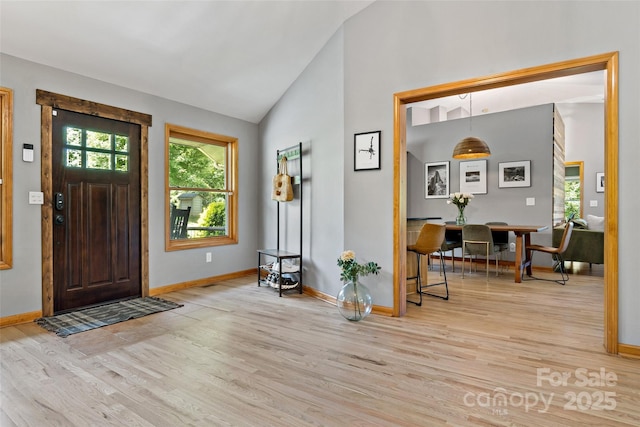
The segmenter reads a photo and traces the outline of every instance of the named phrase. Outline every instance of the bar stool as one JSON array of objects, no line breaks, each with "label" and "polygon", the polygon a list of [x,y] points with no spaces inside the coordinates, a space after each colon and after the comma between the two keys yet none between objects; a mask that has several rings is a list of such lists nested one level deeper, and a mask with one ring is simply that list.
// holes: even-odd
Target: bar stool
[{"label": "bar stool", "polygon": [[[441,248],[444,239],[446,228],[444,224],[437,224],[425,223],[422,227],[415,244],[407,246],[407,250],[416,253],[417,259],[417,276],[413,277],[408,277],[407,280],[416,279],[416,289],[419,295],[419,302],[408,300],[407,301],[420,306],[422,305],[422,296],[423,294],[440,298],[448,301],[449,296],[444,259]],[[439,254],[441,271],[442,271],[444,280],[442,282],[427,284],[422,283],[420,263],[422,254],[428,256],[436,252]],[[424,292],[422,288],[426,288],[441,285],[445,285],[445,294],[441,295]]]}]

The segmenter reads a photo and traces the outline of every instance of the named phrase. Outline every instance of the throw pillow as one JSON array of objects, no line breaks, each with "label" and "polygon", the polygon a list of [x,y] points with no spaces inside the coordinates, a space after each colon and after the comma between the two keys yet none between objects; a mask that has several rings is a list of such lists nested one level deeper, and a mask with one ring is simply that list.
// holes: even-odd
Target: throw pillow
[{"label": "throw pillow", "polygon": [[586,220],[581,218],[577,218],[570,221],[574,223],[574,229],[589,229],[588,224]]},{"label": "throw pillow", "polygon": [[604,231],[604,217],[602,217],[591,215],[587,215],[587,219],[588,227],[589,230],[598,231]]}]

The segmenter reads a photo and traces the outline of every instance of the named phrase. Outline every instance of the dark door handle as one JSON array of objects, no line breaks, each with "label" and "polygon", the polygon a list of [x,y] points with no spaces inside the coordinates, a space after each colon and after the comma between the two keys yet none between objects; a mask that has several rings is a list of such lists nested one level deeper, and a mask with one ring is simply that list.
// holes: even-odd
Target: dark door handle
[{"label": "dark door handle", "polygon": [[62,225],[66,222],[65,221],[64,215],[59,214],[55,216],[55,224]]}]

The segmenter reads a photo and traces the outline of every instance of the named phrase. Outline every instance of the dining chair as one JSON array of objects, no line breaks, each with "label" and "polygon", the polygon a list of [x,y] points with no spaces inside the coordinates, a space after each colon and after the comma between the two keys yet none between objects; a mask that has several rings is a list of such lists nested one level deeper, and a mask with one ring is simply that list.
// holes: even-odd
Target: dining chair
[{"label": "dining chair", "polygon": [[[422,305],[422,294],[437,297],[445,300],[449,299],[448,285],[447,281],[443,254],[441,249],[445,234],[446,229],[444,224],[425,223],[422,227],[415,243],[407,246],[407,250],[416,253],[417,261],[417,271],[415,277],[407,277],[407,280],[416,280],[416,290],[419,296],[419,302],[408,300],[407,301],[420,306]],[[421,256],[429,256],[434,253],[439,253],[440,265],[444,279],[443,281],[429,284],[423,284],[421,274]],[[445,285],[445,291],[444,295],[423,292],[423,288],[427,288],[440,285]]]},{"label": "dining chair", "polygon": [[[441,246],[441,251],[444,253],[451,251],[452,267],[452,271],[455,272],[455,248],[462,248],[462,238],[461,231],[457,230],[445,230],[445,235],[444,240]],[[456,221],[446,221],[445,224],[446,225],[456,224]]]},{"label": "dining chair", "polygon": [[[492,234],[494,245],[497,249],[497,252],[501,252],[501,259],[503,252],[509,252],[509,231],[493,231],[492,229]],[[508,223],[506,222],[492,221],[494,222],[486,222],[485,224],[490,226],[493,225],[508,225]]]},{"label": "dining chair", "polygon": [[[531,244],[525,246],[527,274],[530,279],[552,281],[560,284],[565,285],[569,278],[565,268],[563,255],[569,244],[572,233],[575,224],[571,221],[566,224],[561,241],[557,247]],[[558,267],[561,277],[560,279],[545,279],[532,276],[529,272],[531,272],[533,252],[537,251],[550,254],[556,264],[554,267]]]},{"label": "dining chair", "polygon": [[[463,254],[462,265],[462,276],[464,279],[464,264],[466,255],[469,255],[471,264],[472,256],[475,256],[477,260],[478,255],[484,256],[486,261],[486,274],[488,279],[490,256],[494,255],[496,259],[496,277],[498,274],[498,253],[497,248],[494,244],[490,227],[483,224],[467,224],[462,227],[462,250]],[[476,263],[477,270],[477,261]]]}]

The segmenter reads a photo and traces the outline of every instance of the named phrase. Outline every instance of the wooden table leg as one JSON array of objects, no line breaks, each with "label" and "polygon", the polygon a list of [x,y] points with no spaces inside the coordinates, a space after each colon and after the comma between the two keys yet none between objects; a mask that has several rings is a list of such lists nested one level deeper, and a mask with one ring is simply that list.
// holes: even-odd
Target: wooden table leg
[{"label": "wooden table leg", "polygon": [[[532,265],[530,255],[531,257],[531,251],[528,251],[525,249],[525,260],[526,272],[528,276],[532,276]],[[526,249],[526,247],[530,245],[530,235],[528,232],[525,236],[525,240],[524,245]]]},{"label": "wooden table leg", "polygon": [[516,246],[514,268],[514,281],[517,283],[521,283],[522,279],[522,273],[523,265],[522,261],[523,247],[523,237],[522,233],[515,233],[516,239]]},{"label": "wooden table leg", "polygon": [[526,271],[529,276],[532,274],[531,265],[531,261],[525,252],[524,260],[523,259],[523,254],[525,251],[526,246],[530,245],[530,233],[515,233],[516,237],[516,251],[515,255],[514,276],[514,281],[517,283],[521,283],[522,279],[523,271],[526,267]]}]

